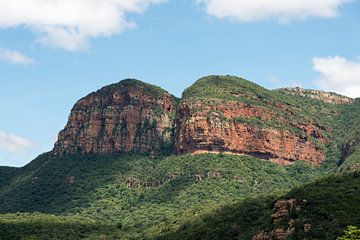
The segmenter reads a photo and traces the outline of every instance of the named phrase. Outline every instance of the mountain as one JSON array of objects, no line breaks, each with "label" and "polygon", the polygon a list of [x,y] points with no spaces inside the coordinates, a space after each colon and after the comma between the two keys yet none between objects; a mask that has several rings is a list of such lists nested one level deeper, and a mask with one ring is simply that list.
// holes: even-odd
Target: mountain
[{"label": "mountain", "polygon": [[57,155],[67,153],[103,153],[126,152],[137,152],[141,153],[155,151],[164,151],[173,147],[173,136],[175,109],[177,99],[162,89],[133,79],[128,79],[115,84],[107,86],[83,98],[76,103],[71,112],[67,125],[59,134],[58,140],[55,145],[53,153]]},{"label": "mountain", "polygon": [[[286,165],[299,160],[318,165],[326,159],[326,144],[333,141],[332,129],[336,124],[335,120],[344,105],[353,103],[352,99],[320,92],[316,95],[314,91],[309,96],[299,93],[299,89],[270,91],[246,80],[230,76],[209,76],[201,79],[185,90],[180,101],[162,89],[136,80],[126,80],[103,88],[96,92],[90,94],[76,103],[72,110],[66,127],[60,133],[52,153],[59,155],[69,153],[102,153],[133,152],[160,155],[164,152],[182,154],[222,153],[229,154],[248,155]],[[315,95],[322,101],[312,100]]]},{"label": "mountain", "polygon": [[327,106],[318,114],[312,114],[317,111],[316,107],[307,108],[309,104],[305,101],[295,101],[281,92],[273,92],[245,80],[234,77],[226,77],[212,76],[201,79],[185,91],[177,112],[177,138],[176,145],[179,153],[199,153],[210,152],[215,153],[224,152],[236,154],[244,154],[286,165],[299,160],[318,165],[325,159],[324,147],[322,145],[326,143],[327,139],[324,133],[330,124],[320,119],[331,116],[332,106]]},{"label": "mountain", "polygon": [[[358,127],[360,123],[360,102],[343,96],[313,90],[285,89],[269,90],[241,78],[230,76],[209,76],[201,79],[185,90],[180,100],[161,88],[133,79],[129,79],[107,86],[80,99],[72,109],[66,126],[60,133],[53,150],[43,154],[22,168],[0,167],[0,239],[172,239],[180,238],[196,239],[202,234],[206,240],[229,234],[236,239],[283,239],[289,233],[297,239],[312,236],[322,239],[333,239],[349,224],[360,225],[357,217],[345,218],[359,212],[357,208],[349,209],[350,203],[356,203],[359,183],[360,156]],[[301,203],[304,193],[311,209],[304,212],[300,220],[293,218],[295,227],[286,225],[289,219],[273,222],[271,216],[276,213],[276,206]],[[299,229],[309,222],[311,228],[305,235]],[[331,233],[327,230],[329,217],[334,220]],[[330,198],[331,193],[336,193],[330,205],[321,205]],[[314,195],[318,199],[314,202],[310,201]],[[275,233],[279,233],[280,238],[273,238]],[[330,215],[323,215],[331,208]]]}]

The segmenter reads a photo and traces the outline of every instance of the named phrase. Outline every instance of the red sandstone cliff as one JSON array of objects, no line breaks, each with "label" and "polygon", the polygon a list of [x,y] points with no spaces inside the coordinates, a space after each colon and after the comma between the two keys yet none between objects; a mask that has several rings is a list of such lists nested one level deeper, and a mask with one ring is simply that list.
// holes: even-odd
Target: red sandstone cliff
[{"label": "red sandstone cliff", "polygon": [[[310,140],[310,136],[324,142],[325,140],[312,124],[292,126],[299,130],[302,134],[297,134],[290,131],[285,128],[281,129],[270,127],[261,127],[253,126],[247,123],[236,121],[240,118],[244,119],[259,119],[262,121],[268,121],[276,117],[275,113],[265,108],[250,105],[239,102],[223,101],[214,102],[208,105],[198,101],[184,101],[178,106],[176,122],[176,147],[177,153],[182,154],[186,153],[197,154],[209,152],[210,153],[245,154],[268,160],[285,165],[298,160],[302,160],[309,163],[318,164],[325,159],[323,150],[319,148]],[[290,124],[287,119],[276,119],[283,122],[284,126]]]},{"label": "red sandstone cliff", "polygon": [[59,134],[58,139],[53,150],[54,154],[75,153],[108,153],[124,151],[145,152],[149,153],[159,151],[173,147],[173,134],[175,110],[175,104],[176,100],[173,96],[159,88],[141,82],[136,80],[124,80],[117,84],[110,85],[96,92],[90,94],[77,102],[71,112],[67,125]]},{"label": "red sandstone cliff", "polygon": [[[67,125],[60,133],[53,151],[53,154],[133,152],[153,154],[160,154],[165,151],[180,154],[220,153],[231,154],[244,154],[286,165],[299,160],[314,164],[318,164],[324,160],[324,150],[317,144],[327,142],[318,126],[308,119],[300,122],[290,120],[297,110],[285,103],[265,99],[269,91],[246,81],[232,77],[228,78],[210,77],[196,82],[201,85],[187,91],[194,95],[203,93],[201,87],[207,91],[210,84],[213,96],[206,95],[206,99],[194,97],[184,98],[178,106],[176,98],[160,88],[134,80],[127,80],[105,87],[98,91],[90,94],[77,102],[71,112]],[[247,103],[236,99],[245,97],[256,103]],[[227,89],[221,88],[223,84],[228,84]],[[259,98],[258,91],[265,96]],[[236,100],[223,100],[230,97]]]}]

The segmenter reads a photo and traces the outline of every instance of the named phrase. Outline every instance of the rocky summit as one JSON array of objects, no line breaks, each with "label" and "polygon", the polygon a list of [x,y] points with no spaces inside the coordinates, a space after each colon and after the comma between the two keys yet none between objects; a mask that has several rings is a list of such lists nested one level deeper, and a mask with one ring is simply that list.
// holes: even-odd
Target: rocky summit
[{"label": "rocky summit", "polygon": [[55,145],[53,152],[57,155],[68,153],[104,153],[127,152],[151,153],[158,151],[165,151],[173,146],[173,135],[176,98],[160,88],[136,80],[128,79],[112,85],[107,86],[79,100],[72,109],[68,122],[65,128],[59,133],[58,140]]},{"label": "rocky summit", "polygon": [[297,96],[307,97],[323,101],[328,103],[335,104],[350,104],[354,102],[354,99],[345,96],[330,92],[326,92],[317,90],[311,90],[305,89],[298,87],[294,87],[296,88],[283,88],[278,90]]},{"label": "rocky summit", "polygon": [[104,153],[127,152],[147,153],[153,155],[157,155],[165,153],[188,154],[201,154],[206,153],[244,155],[248,155],[286,165],[300,160],[317,165],[325,159],[324,146],[328,141],[327,133],[331,127],[321,121],[321,113],[315,118],[304,106],[294,104],[291,100],[295,97],[301,98],[305,101],[321,101],[325,104],[351,104],[353,99],[342,97],[335,98],[334,94],[319,93],[308,90],[310,95],[304,93],[305,91],[285,89],[271,91],[243,79],[230,76],[209,76],[201,79],[185,90],[180,101],[176,98],[161,88],[135,80],[124,80],[117,83],[103,88],[79,100],[72,109],[67,125],[60,133],[53,151],[55,155],[74,153]]}]

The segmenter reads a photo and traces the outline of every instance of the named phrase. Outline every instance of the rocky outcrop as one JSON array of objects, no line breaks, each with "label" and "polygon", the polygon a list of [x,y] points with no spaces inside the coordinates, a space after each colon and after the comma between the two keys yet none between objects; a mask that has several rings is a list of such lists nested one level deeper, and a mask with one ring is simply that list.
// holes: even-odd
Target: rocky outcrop
[{"label": "rocky outcrop", "polygon": [[94,153],[134,152],[155,154],[173,148],[173,136],[175,109],[176,100],[172,95],[157,87],[134,80],[125,80],[118,83],[105,87],[98,91],[90,94],[77,102],[72,110],[66,127],[60,132],[53,151],[53,154]]},{"label": "rocky outcrop", "polygon": [[357,136],[352,139],[351,140],[344,143],[341,149],[341,158],[338,164],[339,166],[344,163],[346,159],[354,153],[358,148],[360,144],[360,137]]},{"label": "rocky outcrop", "polygon": [[[287,119],[278,119],[275,112],[268,109],[240,102],[222,101],[215,101],[206,103],[194,100],[185,100],[180,103],[177,110],[176,127],[176,150],[178,154],[196,154],[209,153],[242,154],[250,155],[259,158],[268,160],[285,165],[298,160],[302,160],[314,164],[318,164],[324,160],[324,152],[310,139],[315,139],[320,142],[325,142],[325,139],[315,126],[310,123],[296,125]],[[249,122],[252,120],[263,122],[270,122],[274,119],[283,124],[284,128],[277,128],[270,126],[253,125]],[[291,131],[285,128],[286,125],[295,125],[290,127],[297,129],[297,133]]]},{"label": "rocky outcrop", "polygon": [[270,232],[261,232],[254,236],[253,236],[252,240],[282,240],[286,239],[289,235],[293,233],[293,231],[288,230],[290,229],[282,228],[277,228]]},{"label": "rocky outcrop", "polygon": [[[291,214],[299,212],[301,209],[301,203],[295,199],[281,199],[276,202],[274,206],[272,217],[272,223],[274,226],[278,226],[278,224],[287,219],[287,227],[278,227],[271,231],[262,231],[253,236],[251,240],[284,240],[295,231],[295,219],[288,219]],[[311,229],[311,225],[307,223],[303,225],[304,232],[309,232]],[[305,198],[302,203],[306,202]]]},{"label": "rocky outcrop", "polygon": [[278,90],[281,91],[291,95],[297,96],[306,97],[319,100],[327,103],[339,105],[337,104],[350,104],[354,102],[354,99],[334,93],[316,90],[311,90],[305,89],[298,87],[294,87],[296,88],[283,88]]},{"label": "rocky outcrop", "polygon": [[[286,165],[299,160],[305,161],[312,164],[318,164],[324,160],[324,152],[320,144],[327,142],[322,133],[322,126],[318,126],[308,119],[302,119],[303,115],[296,114],[299,109],[284,102],[279,101],[267,90],[247,81],[231,77],[223,77],[210,76],[199,81],[185,91],[183,99],[179,105],[176,98],[160,88],[135,80],[124,80],[116,84],[107,86],[79,100],[72,109],[67,125],[59,134],[53,150],[54,155],[79,153],[83,154],[96,153],[136,152],[157,156],[165,152],[181,154],[200,154],[204,153],[248,155]],[[227,88],[222,88],[223,83],[227,83]],[[205,93],[210,90],[210,95]],[[293,120],[296,115],[296,121]]]},{"label": "rocky outcrop", "polygon": [[135,177],[127,177],[125,180],[125,185],[126,183],[127,187],[131,189],[132,188],[141,188],[141,180],[139,178]]},{"label": "rocky outcrop", "polygon": [[291,212],[296,212],[300,210],[299,208],[299,204],[297,204],[297,200],[295,199],[291,199],[287,200],[278,200],[275,204],[273,214],[271,215],[273,223],[277,223],[283,220],[283,218],[288,216]]}]

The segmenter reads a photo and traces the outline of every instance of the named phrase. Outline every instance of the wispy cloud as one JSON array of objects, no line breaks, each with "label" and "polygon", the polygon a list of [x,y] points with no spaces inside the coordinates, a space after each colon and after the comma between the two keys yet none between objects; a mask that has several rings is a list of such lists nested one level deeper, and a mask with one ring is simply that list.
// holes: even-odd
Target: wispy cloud
[{"label": "wispy cloud", "polygon": [[268,81],[274,86],[277,88],[286,87],[302,87],[302,86],[301,82],[295,80],[291,80],[285,81],[273,75],[272,74],[269,78],[268,76]]},{"label": "wispy cloud", "polygon": [[0,132],[0,149],[11,153],[17,154],[22,153],[31,149],[34,145],[32,141],[28,139],[18,136],[14,134],[9,134],[5,132],[1,131]]},{"label": "wispy cloud", "polygon": [[303,20],[310,17],[315,17],[332,18],[338,16],[338,8],[345,3],[353,1],[351,0],[317,0],[315,1],[305,0],[230,0],[197,0],[197,2],[204,5],[207,14],[220,18],[231,18],[241,22],[253,22],[268,19],[275,19],[283,23],[293,20]]},{"label": "wispy cloud", "polygon": [[163,0],[60,0],[0,0],[0,28],[13,28],[21,26],[26,27],[38,34],[38,41],[50,45],[72,51],[88,49],[89,43],[89,39],[100,37],[109,37],[125,30],[137,26],[132,22],[127,20],[125,16],[128,13],[141,13],[151,5],[163,2]]},{"label": "wispy cloud", "polygon": [[313,67],[315,71],[319,72],[321,76],[316,82],[317,85],[325,90],[337,92],[351,97],[360,97],[360,60],[351,61],[343,57],[337,56],[324,57],[326,58],[316,57],[312,59]]},{"label": "wispy cloud", "polygon": [[33,64],[35,63],[34,59],[20,52],[8,49],[6,49],[0,48],[0,61],[12,64],[25,64],[23,65]]}]

